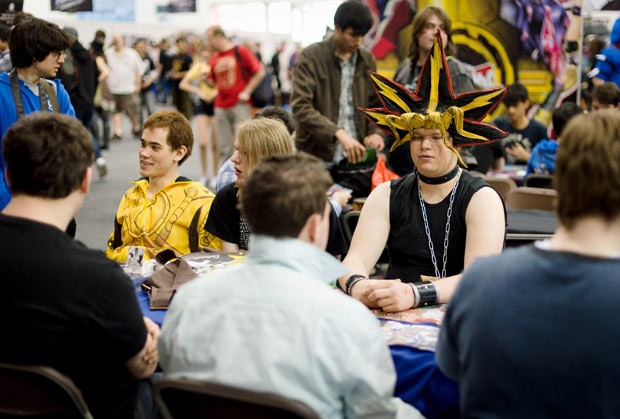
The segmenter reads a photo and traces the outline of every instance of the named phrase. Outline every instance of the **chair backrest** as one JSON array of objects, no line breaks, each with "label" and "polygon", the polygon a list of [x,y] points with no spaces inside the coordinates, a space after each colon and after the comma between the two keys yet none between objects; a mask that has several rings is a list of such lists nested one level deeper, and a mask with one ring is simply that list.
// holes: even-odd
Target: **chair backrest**
[{"label": "chair backrest", "polygon": [[301,402],[277,395],[269,393],[256,392],[220,384],[176,378],[164,378],[154,384],[154,398],[161,415],[164,419],[229,418],[260,419],[319,419],[318,415],[309,407]]},{"label": "chair backrest", "polygon": [[506,205],[508,208],[525,209],[536,209],[550,211],[554,211],[554,204],[557,197],[557,192],[552,189],[525,187],[519,187],[510,192],[506,200]]},{"label": "chair backrest", "polygon": [[[347,212],[341,216],[342,225],[345,236],[347,243],[347,247],[350,248],[352,237],[358,222],[361,211],[352,210]],[[379,264],[384,264],[390,262],[390,258],[389,253],[386,246],[383,251],[377,262]]]},{"label": "chair backrest", "polygon": [[553,176],[549,174],[538,174],[532,173],[524,178],[524,185],[528,187],[544,188],[549,189],[553,189],[552,180]]},{"label": "chair backrest", "polygon": [[93,419],[80,391],[70,379],[53,368],[42,366],[26,366],[0,363],[0,417],[21,417],[78,418]]},{"label": "chair backrest", "polygon": [[505,202],[507,198],[509,193],[518,187],[516,183],[513,179],[503,176],[485,175],[481,177],[486,181],[486,183],[490,186],[497,191],[501,198]]},{"label": "chair backrest", "polygon": [[353,210],[345,213],[341,216],[343,230],[348,247],[350,246],[354,230],[355,230],[357,223],[359,219],[360,211]]}]

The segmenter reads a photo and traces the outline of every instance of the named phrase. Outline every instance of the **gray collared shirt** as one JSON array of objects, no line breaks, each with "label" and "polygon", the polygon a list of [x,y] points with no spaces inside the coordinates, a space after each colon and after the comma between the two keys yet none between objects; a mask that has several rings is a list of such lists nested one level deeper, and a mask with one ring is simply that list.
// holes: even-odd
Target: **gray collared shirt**
[{"label": "gray collared shirt", "polygon": [[[358,139],[358,132],[355,119],[355,114],[356,110],[354,104],[352,91],[356,65],[359,54],[357,50],[348,60],[340,59],[341,71],[340,97],[339,104],[339,109],[338,126],[344,129],[350,135],[354,138]],[[347,156],[340,143],[337,143],[334,153],[334,163],[337,163]]]},{"label": "gray collared shirt", "polygon": [[166,376],[211,381],[252,390],[278,394],[308,404],[322,419],[358,418],[422,418],[414,408],[393,396],[396,378],[394,366],[376,318],[361,303],[326,285],[348,271],[338,261],[318,248],[301,240],[253,235],[250,239],[249,252],[245,262],[221,269],[183,285],[176,294],[164,322],[158,345],[161,364]]}]

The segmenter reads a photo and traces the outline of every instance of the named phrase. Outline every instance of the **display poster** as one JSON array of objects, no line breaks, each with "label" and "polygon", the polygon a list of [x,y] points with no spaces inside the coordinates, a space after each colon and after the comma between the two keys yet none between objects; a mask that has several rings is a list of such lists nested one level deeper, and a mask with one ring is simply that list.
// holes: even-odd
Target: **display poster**
[{"label": "display poster", "polygon": [[72,13],[80,11],[84,12],[89,11],[93,11],[93,0],[51,0],[51,10]]},{"label": "display poster", "polygon": [[[399,63],[408,58],[413,29],[411,23],[417,11],[427,6],[438,6],[443,8],[452,20],[452,39],[457,47],[456,58],[474,67],[474,83],[481,88],[511,84],[518,80],[527,87],[534,107],[533,112],[541,122],[548,123],[551,112],[565,100],[576,101],[583,69],[587,64],[582,41],[596,29],[605,41],[613,22],[620,14],[618,10],[620,0],[587,2],[584,10],[579,7],[580,1],[570,0],[463,0],[448,1],[424,0],[366,0],[378,22],[367,36],[366,45],[376,57],[379,71],[388,77],[393,77]],[[499,106],[491,116],[503,112],[503,106]]]},{"label": "display poster", "polygon": [[0,0],[0,22],[1,22],[7,25],[12,26],[14,17],[16,13],[23,10],[23,0]]},{"label": "display poster", "polygon": [[93,12],[77,12],[76,14],[80,20],[95,20],[110,21],[131,22],[135,22],[135,0],[93,0]]}]

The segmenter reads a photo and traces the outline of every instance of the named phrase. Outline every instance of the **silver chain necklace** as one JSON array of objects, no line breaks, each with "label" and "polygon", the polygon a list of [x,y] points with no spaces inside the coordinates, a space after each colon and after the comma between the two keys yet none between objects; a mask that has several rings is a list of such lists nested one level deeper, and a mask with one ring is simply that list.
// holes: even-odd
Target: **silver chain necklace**
[{"label": "silver chain necklace", "polygon": [[426,234],[432,262],[435,270],[435,276],[441,278],[445,278],[446,274],[447,256],[449,240],[450,223],[451,219],[453,203],[460,179],[461,171],[458,172],[455,184],[451,192],[449,200],[449,207],[447,213],[447,220],[445,229],[444,246],[442,261],[443,263],[441,274],[441,276],[439,270],[432,240],[425,206],[421,191],[419,177],[418,180],[418,195]]}]

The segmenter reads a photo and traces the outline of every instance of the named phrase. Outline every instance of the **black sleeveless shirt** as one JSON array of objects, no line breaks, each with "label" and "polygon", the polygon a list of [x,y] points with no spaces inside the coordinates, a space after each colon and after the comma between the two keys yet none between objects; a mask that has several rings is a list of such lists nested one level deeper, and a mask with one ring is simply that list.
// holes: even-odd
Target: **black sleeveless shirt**
[{"label": "black sleeveless shirt", "polygon": [[[431,256],[418,196],[418,179],[414,173],[401,178],[391,181],[390,206],[390,231],[387,243],[391,261],[386,275],[388,279],[400,279],[404,282],[418,282],[420,275],[436,276]],[[463,269],[467,229],[465,216],[471,198],[475,192],[488,185],[481,178],[473,176],[463,169],[455,196],[452,211],[446,268],[446,276],[459,274]],[[444,240],[450,197],[449,193],[445,199],[436,204],[425,203],[429,226],[438,268],[441,274],[443,264]]]}]

